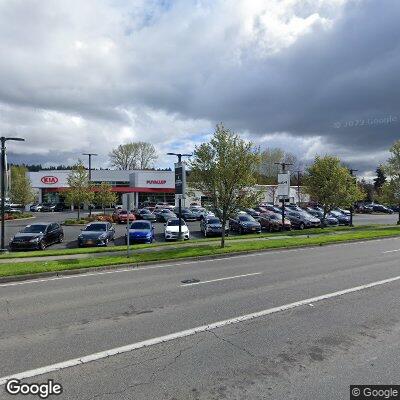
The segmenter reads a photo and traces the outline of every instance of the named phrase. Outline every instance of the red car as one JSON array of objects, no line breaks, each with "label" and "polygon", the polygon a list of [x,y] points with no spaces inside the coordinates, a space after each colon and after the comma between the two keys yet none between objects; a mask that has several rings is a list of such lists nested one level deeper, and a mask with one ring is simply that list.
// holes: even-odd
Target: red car
[{"label": "red car", "polygon": [[136,218],[133,212],[131,210],[129,213],[125,210],[120,210],[119,212],[115,213],[114,212],[113,218],[115,222],[121,224],[125,223],[126,224],[129,217],[129,221],[135,221],[136,219]]}]

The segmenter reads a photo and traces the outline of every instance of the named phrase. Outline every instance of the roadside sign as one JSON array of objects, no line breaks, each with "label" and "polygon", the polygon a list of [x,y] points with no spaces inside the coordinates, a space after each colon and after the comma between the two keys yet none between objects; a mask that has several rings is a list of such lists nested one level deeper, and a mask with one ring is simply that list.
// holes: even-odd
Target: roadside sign
[{"label": "roadside sign", "polygon": [[178,195],[184,195],[186,190],[186,178],[185,163],[183,162],[177,163],[175,163],[175,193]]},{"label": "roadside sign", "polygon": [[278,174],[278,190],[277,192],[278,198],[283,199],[288,199],[290,196],[290,172],[284,172],[286,173],[282,173]]}]

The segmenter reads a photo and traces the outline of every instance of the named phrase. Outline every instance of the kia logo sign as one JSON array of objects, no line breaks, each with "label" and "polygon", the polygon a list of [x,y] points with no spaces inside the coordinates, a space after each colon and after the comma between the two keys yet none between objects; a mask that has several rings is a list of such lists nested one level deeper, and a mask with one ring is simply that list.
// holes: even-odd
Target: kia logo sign
[{"label": "kia logo sign", "polygon": [[166,184],[166,180],[148,180],[147,179],[146,184],[149,184],[162,185]]},{"label": "kia logo sign", "polygon": [[45,184],[56,184],[58,182],[58,178],[54,176],[45,176],[41,178],[41,182]]}]

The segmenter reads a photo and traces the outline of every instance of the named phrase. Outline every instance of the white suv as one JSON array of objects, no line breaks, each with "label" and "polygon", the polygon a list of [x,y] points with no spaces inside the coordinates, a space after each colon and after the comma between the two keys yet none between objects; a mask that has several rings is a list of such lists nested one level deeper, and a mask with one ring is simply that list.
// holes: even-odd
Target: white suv
[{"label": "white suv", "polygon": [[[165,230],[164,234],[165,238],[166,241],[171,240],[178,240],[179,236],[179,219],[175,218],[168,220],[165,225]],[[190,237],[190,233],[188,228],[184,220],[182,218],[181,223],[181,230],[182,236],[184,240],[188,240]]]}]

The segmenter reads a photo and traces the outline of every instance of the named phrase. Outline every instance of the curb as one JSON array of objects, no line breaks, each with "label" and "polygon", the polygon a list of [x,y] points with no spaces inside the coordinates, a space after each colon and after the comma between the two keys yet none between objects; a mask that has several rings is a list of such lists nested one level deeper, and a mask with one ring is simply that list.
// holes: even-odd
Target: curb
[{"label": "curb", "polygon": [[7,222],[16,221],[20,221],[34,219],[37,217],[35,216],[33,216],[31,217],[22,218],[10,219],[4,221]]},{"label": "curb", "polygon": [[0,284],[3,283],[24,281],[31,280],[37,280],[41,278],[58,277],[84,274],[99,271],[109,271],[127,268],[133,269],[150,265],[170,265],[173,263],[177,263],[191,261],[204,261],[216,259],[225,259],[234,256],[250,254],[259,254],[277,251],[289,251],[294,249],[309,248],[317,248],[321,247],[341,244],[367,242],[375,240],[380,240],[398,238],[400,238],[397,234],[397,236],[392,236],[367,239],[355,239],[342,242],[335,242],[326,244],[312,245],[302,245],[290,247],[265,249],[263,250],[231,252],[232,253],[221,254],[206,256],[201,256],[181,258],[166,260],[151,261],[136,263],[129,263],[100,267],[93,267],[67,270],[46,272],[42,272],[34,274],[14,275],[15,276],[0,277]]}]

